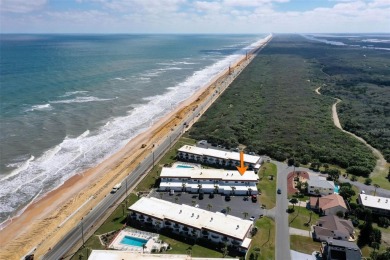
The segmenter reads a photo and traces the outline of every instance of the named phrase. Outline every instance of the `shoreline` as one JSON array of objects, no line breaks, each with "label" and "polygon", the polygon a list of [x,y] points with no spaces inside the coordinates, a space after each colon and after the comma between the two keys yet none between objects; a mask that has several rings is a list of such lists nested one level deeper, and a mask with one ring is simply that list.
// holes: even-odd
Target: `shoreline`
[{"label": "shoreline", "polygon": [[[85,215],[101,201],[109,192],[114,184],[120,181],[137,166],[152,149],[175,127],[181,127],[181,123],[191,116],[193,108],[203,104],[204,112],[229,85],[222,81],[230,77],[229,69],[225,69],[200,88],[190,97],[181,103],[173,110],[160,118],[149,128],[134,138],[116,153],[98,165],[79,174],[73,176],[56,189],[46,194],[36,201],[30,204],[21,215],[10,220],[8,225],[0,231],[0,258],[11,259],[17,259],[34,249],[37,256],[42,255],[65,234]],[[249,64],[258,51],[272,39],[272,34],[261,40],[259,45],[254,47],[249,59],[244,55],[237,59],[236,63],[231,66],[230,70],[233,70],[233,80],[242,70],[241,64]],[[216,88],[221,89],[223,84],[227,85],[216,95]],[[208,99],[213,102],[204,103]],[[198,119],[194,118],[191,125]],[[145,148],[140,147],[145,144]],[[16,252],[21,255],[16,256]]]}]

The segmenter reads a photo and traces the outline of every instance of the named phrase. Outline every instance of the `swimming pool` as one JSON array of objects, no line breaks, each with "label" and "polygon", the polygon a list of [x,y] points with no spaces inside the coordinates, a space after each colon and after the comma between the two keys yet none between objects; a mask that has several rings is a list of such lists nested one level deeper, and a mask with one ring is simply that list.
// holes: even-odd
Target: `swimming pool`
[{"label": "swimming pool", "polygon": [[141,247],[146,244],[148,240],[143,239],[130,236],[124,236],[120,243],[123,244],[133,246]]},{"label": "swimming pool", "polygon": [[177,165],[176,168],[195,168],[193,166],[185,165]]},{"label": "swimming pool", "polygon": [[335,185],[334,192],[334,193],[339,194],[339,186]]}]

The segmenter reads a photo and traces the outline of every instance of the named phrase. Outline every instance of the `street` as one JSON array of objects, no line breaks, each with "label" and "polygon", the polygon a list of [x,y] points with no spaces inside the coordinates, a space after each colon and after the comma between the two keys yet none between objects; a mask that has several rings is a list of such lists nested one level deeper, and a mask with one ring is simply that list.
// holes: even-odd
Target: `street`
[{"label": "street", "polygon": [[272,161],[277,167],[277,186],[276,188],[281,190],[281,194],[277,194],[276,200],[275,219],[276,232],[275,251],[275,258],[278,260],[287,260],[291,259],[290,252],[290,239],[288,219],[288,215],[286,211],[288,207],[287,192],[287,174],[292,171],[292,167],[288,167],[287,164],[281,163],[276,161]]}]

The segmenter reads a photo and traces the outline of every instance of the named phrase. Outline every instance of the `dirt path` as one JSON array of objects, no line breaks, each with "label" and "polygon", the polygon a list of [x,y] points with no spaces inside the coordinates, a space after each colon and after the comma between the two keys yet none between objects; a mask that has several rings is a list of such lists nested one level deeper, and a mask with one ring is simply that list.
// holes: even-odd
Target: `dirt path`
[{"label": "dirt path", "polygon": [[[337,111],[337,106],[341,101],[340,99],[336,98],[335,97],[336,101],[332,106],[332,115],[333,121],[335,126],[345,133],[346,133],[352,136],[367,146],[372,152],[377,159],[376,165],[371,174],[371,177],[376,176],[377,176],[381,173],[386,171],[388,166],[387,167],[387,162],[381,152],[367,143],[367,141],[360,137],[354,134],[343,129],[340,123],[340,122]],[[319,95],[321,95],[320,91],[319,91],[321,87],[319,87],[314,91]]]}]

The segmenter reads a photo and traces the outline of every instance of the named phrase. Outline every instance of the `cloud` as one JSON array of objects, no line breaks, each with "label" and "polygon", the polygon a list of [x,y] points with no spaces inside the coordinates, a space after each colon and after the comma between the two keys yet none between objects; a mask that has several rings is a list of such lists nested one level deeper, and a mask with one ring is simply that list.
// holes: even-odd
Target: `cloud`
[{"label": "cloud", "polygon": [[48,0],[0,0],[0,9],[2,12],[21,13],[26,13],[42,9],[46,4]]},{"label": "cloud", "polygon": [[196,1],[194,4],[195,8],[199,11],[208,12],[217,12],[221,10],[222,8],[222,7],[221,3],[217,2],[212,2],[200,1]]}]

